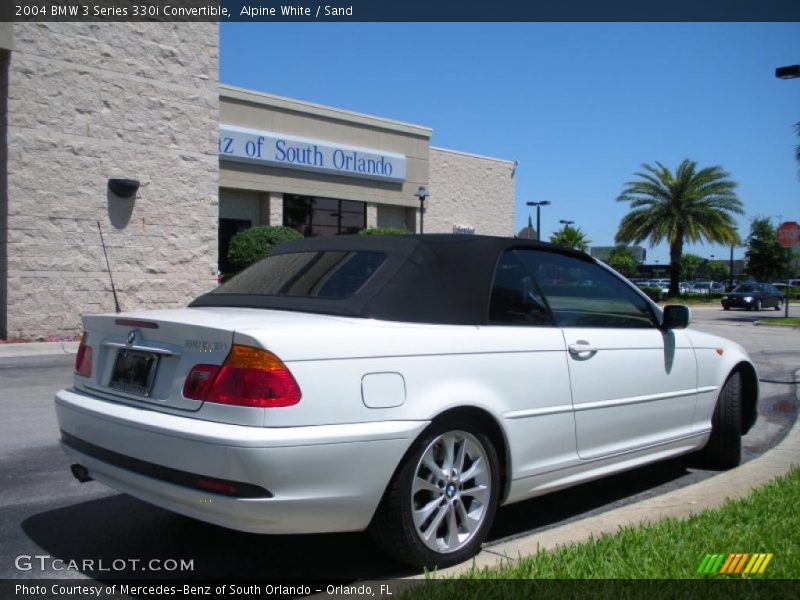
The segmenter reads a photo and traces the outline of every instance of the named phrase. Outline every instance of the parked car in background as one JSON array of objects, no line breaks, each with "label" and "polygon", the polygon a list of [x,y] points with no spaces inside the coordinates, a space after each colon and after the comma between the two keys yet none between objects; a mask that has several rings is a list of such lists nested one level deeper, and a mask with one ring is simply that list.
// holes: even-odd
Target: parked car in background
[{"label": "parked car in background", "polygon": [[485,540],[497,507],[663,459],[699,451],[709,465],[724,469],[740,463],[742,437],[755,422],[758,393],[757,371],[743,349],[731,341],[688,328],[689,307],[674,305],[661,309],[634,286],[586,254],[527,240],[461,235],[349,236],[314,238],[281,244],[262,260],[196,300],[188,308],[85,316],[73,384],[55,397],[62,448],[73,459],[72,471],[80,481],[96,480],[165,509],[233,529],[257,533],[292,534],[367,530],[392,556],[417,567],[447,566],[470,558]]},{"label": "parked car in background", "polygon": [[695,293],[707,295],[724,292],[724,285],[720,283],[716,282],[698,282],[693,285],[690,293]]},{"label": "parked car in background", "polygon": [[772,284],[760,283],[744,283],[736,287],[733,291],[728,293],[722,297],[721,301],[722,309],[727,310],[734,308],[741,308],[760,311],[764,308],[773,308],[776,310],[781,310],[783,306],[784,294]]}]

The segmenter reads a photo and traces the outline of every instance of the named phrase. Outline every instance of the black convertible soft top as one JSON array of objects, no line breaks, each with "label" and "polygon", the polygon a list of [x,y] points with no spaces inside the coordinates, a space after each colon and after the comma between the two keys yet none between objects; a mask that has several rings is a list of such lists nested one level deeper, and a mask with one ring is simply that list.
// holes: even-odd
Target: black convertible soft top
[{"label": "black convertible soft top", "polygon": [[517,248],[531,248],[568,255],[590,262],[595,262],[588,255],[546,243],[519,239],[471,235],[424,234],[404,236],[366,236],[360,235],[308,238],[282,244],[270,252],[269,257],[306,252],[378,252],[386,254],[386,259],[374,275],[355,294],[342,298],[261,294],[226,293],[225,285],[194,300],[189,307],[245,307],[286,310],[396,321],[447,324],[478,325],[487,324],[490,294],[495,269],[502,254],[507,250]]}]

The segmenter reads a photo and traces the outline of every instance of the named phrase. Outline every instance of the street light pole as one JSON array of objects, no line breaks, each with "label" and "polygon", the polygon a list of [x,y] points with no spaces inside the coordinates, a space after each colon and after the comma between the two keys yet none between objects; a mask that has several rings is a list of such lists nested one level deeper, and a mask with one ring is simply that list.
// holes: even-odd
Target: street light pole
[{"label": "street light pole", "polygon": [[540,210],[541,206],[547,206],[551,204],[551,201],[540,201],[536,202],[527,202],[526,205],[529,206],[536,206],[537,221],[537,225],[536,229],[537,235],[537,241],[541,241],[541,229]]},{"label": "street light pole", "polygon": [[415,196],[419,198],[420,204],[420,234],[424,233],[424,202],[426,198],[430,195],[427,190],[425,186],[420,186]]},{"label": "street light pole", "polygon": [[[800,65],[790,65],[792,66],[787,66],[776,68],[775,72],[775,76],[780,79],[793,79],[800,78]],[[785,307],[785,318],[788,319],[789,315],[790,293],[789,294],[790,287],[789,285],[790,281],[790,270],[787,274],[784,303]],[[790,269],[790,265],[787,264],[787,269]]]},{"label": "street light pole", "polygon": [[729,287],[732,291],[733,287],[733,280],[734,258],[734,244],[731,244],[730,250],[729,269]]}]

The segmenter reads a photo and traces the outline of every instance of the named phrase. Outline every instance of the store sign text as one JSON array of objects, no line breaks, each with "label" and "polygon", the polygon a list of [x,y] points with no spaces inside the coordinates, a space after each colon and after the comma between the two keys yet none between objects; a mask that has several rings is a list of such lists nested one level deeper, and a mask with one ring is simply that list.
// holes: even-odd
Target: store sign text
[{"label": "store sign text", "polygon": [[344,176],[403,182],[406,176],[406,157],[399,154],[383,152],[378,150],[345,146],[328,142],[247,129],[233,126],[221,125],[219,131],[219,159],[330,173]]}]

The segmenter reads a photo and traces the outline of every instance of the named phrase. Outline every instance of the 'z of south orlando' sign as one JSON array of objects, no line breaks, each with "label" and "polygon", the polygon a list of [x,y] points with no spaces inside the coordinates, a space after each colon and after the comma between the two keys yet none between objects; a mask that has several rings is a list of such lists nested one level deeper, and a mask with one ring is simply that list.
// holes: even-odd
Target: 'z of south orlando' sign
[{"label": "'z of south orlando' sign", "polygon": [[229,125],[219,125],[219,155],[220,159],[334,174],[342,176],[364,178],[397,182],[406,181],[406,156],[375,150],[335,144],[334,143],[243,128]]}]

